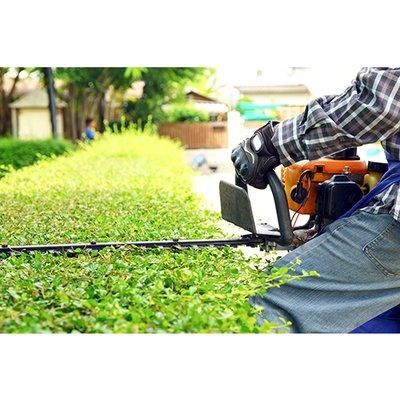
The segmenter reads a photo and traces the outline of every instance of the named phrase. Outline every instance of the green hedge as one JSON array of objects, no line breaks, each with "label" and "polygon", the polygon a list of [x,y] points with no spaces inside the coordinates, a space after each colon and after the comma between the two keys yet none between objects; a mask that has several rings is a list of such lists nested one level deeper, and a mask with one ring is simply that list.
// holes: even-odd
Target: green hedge
[{"label": "green hedge", "polygon": [[[273,270],[269,276],[257,270],[266,266],[266,262],[257,258],[246,259],[240,251],[227,248],[176,251],[131,249],[125,250],[109,249],[90,254],[84,252],[73,258],[43,254],[13,256],[0,260],[0,332],[268,332],[283,328],[267,323],[260,327],[256,323],[257,313],[246,300],[249,295],[266,287],[279,285],[289,279],[286,268]],[[41,160],[37,164],[6,175],[0,182],[0,242],[14,244],[76,241],[151,240],[176,237],[187,238],[207,238],[223,236],[216,226],[219,217],[203,208],[191,189],[191,170],[186,166],[183,151],[171,141],[154,136],[125,133],[106,137],[70,155],[53,160]]]},{"label": "green hedge", "polygon": [[171,104],[169,109],[164,114],[164,120],[167,122],[205,122],[209,121],[209,115],[204,111],[197,109],[194,105],[190,104]]},{"label": "green hedge", "polygon": [[64,140],[46,139],[48,140],[22,140],[7,138],[0,138],[0,165],[7,166],[11,166],[17,169],[31,165],[38,161],[41,157],[56,156],[60,155],[72,150],[72,146],[71,142]]}]

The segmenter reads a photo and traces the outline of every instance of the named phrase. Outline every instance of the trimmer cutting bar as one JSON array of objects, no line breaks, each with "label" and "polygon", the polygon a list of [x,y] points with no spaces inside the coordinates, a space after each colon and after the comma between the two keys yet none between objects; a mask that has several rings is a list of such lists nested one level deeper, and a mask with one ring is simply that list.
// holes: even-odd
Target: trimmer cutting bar
[{"label": "trimmer cutting bar", "polygon": [[0,255],[6,256],[37,252],[57,254],[64,254],[68,256],[74,256],[80,251],[88,250],[97,251],[110,247],[117,249],[168,249],[177,249],[211,247],[217,248],[227,246],[233,247],[244,246],[254,247],[261,246],[269,247],[272,243],[284,247],[291,244],[293,235],[286,198],[281,182],[275,173],[271,170],[266,177],[271,188],[273,195],[278,218],[279,230],[265,224],[256,224],[254,218],[251,207],[250,200],[246,191],[247,186],[243,183],[239,186],[220,181],[221,213],[224,219],[251,233],[236,238],[202,239],[198,240],[192,239],[178,239],[154,241],[101,242],[75,243],[32,245],[0,245]]},{"label": "trimmer cutting bar", "polygon": [[190,248],[209,247],[221,247],[228,246],[232,247],[245,246],[253,247],[265,243],[265,239],[255,235],[246,235],[232,239],[227,239],[223,238],[219,239],[189,240],[183,240],[175,239],[163,241],[141,241],[119,242],[99,242],[60,244],[38,245],[26,245],[20,246],[0,245],[0,254],[15,255],[22,253],[42,252],[51,253],[65,253],[69,255],[75,254],[77,250],[91,250],[98,251],[108,247],[112,247],[118,249],[146,248],[163,249],[167,248],[176,249]]}]

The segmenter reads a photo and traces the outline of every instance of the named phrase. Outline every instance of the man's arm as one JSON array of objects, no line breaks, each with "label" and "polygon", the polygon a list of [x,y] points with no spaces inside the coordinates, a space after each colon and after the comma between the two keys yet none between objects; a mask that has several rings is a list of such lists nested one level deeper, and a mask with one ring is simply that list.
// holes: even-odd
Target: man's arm
[{"label": "man's arm", "polygon": [[378,141],[382,142],[383,147],[395,157],[400,159],[400,135],[396,135],[400,130],[400,68],[363,68],[358,74],[351,86],[340,96],[326,96],[310,101],[303,114],[296,117],[282,122],[275,127],[272,142],[278,151],[281,163],[285,166],[304,159],[313,160],[347,148]]}]

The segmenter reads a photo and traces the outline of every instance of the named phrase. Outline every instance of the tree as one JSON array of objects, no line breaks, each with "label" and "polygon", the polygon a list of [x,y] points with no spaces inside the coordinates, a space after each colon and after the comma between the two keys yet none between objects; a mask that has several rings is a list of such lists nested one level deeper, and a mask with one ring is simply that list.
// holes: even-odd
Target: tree
[{"label": "tree", "polygon": [[68,129],[72,134],[72,139],[76,139],[83,130],[85,118],[91,116],[97,119],[99,131],[103,131],[104,126],[106,95],[111,89],[114,94],[118,93],[122,94],[130,87],[134,81],[142,80],[145,84],[142,98],[124,101],[123,108],[128,120],[136,122],[147,121],[148,116],[152,115],[155,122],[162,118],[162,110],[161,106],[167,102],[175,102],[184,100],[185,89],[189,84],[194,87],[201,85],[208,79],[211,70],[204,68],[114,68],[107,67],[103,68],[74,68],[56,68],[55,73],[55,78],[63,82],[61,93],[68,104],[69,113],[67,121]]},{"label": "tree", "polygon": [[51,66],[42,68],[43,73],[49,101],[49,107],[48,105],[49,111],[51,124],[52,134],[53,138],[59,138],[59,133],[57,125],[57,111],[56,100],[55,89],[54,85],[53,72]]},{"label": "tree", "polygon": [[84,128],[85,118],[90,115],[97,119],[99,131],[104,131],[105,101],[107,92],[112,88],[116,91],[128,89],[133,81],[139,78],[141,73],[141,68],[112,68],[108,67],[102,68],[74,68],[57,68],[55,71],[55,78],[63,81],[62,91],[69,107],[69,130],[71,131],[73,140],[77,138]]},{"label": "tree", "polygon": [[206,86],[205,83],[213,71],[207,68],[194,67],[174,68],[166,68],[158,67],[156,68],[146,68],[141,70],[141,78],[144,82],[143,96],[138,99],[130,99],[125,102],[123,106],[124,111],[129,120],[136,122],[145,122],[150,114],[156,123],[163,118],[162,105],[168,102],[175,102],[184,101],[185,91],[188,85],[195,87],[201,85]]},{"label": "tree", "polygon": [[20,80],[22,72],[27,70],[22,67],[13,68],[5,67],[0,67],[0,135],[3,136],[11,132],[11,111],[9,107],[10,104],[14,99],[15,94],[17,85]]}]

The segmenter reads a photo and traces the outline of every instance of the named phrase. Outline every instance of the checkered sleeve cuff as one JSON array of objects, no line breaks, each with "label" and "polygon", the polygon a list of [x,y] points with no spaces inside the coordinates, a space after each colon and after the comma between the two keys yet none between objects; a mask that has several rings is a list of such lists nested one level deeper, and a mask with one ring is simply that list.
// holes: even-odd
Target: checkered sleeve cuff
[{"label": "checkered sleeve cuff", "polygon": [[275,132],[272,141],[280,156],[280,161],[283,166],[288,166],[298,161],[307,159],[307,155],[306,150],[301,141],[301,138],[304,128],[300,123],[304,115],[302,114],[298,116],[284,121],[275,126],[274,130]]}]

